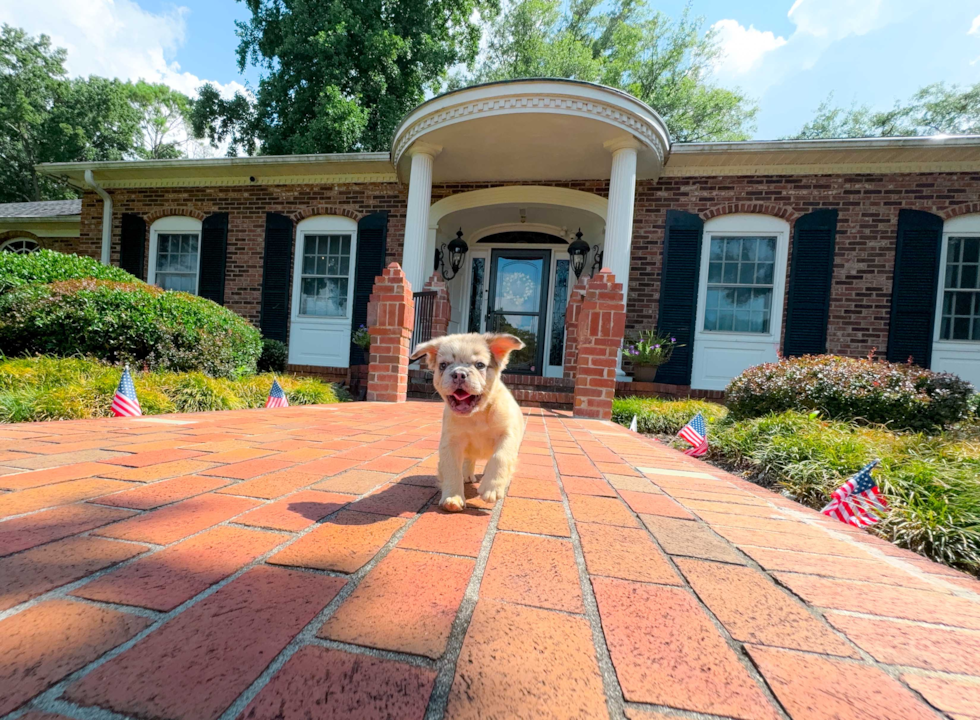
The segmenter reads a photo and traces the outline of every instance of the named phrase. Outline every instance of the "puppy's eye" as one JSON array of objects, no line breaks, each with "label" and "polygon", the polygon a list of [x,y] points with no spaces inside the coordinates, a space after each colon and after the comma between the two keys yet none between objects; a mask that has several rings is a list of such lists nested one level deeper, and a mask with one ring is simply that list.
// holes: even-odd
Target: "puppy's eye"
[{"label": "puppy's eye", "polygon": [[478,362],[474,365],[477,369],[482,370],[486,368],[486,364],[482,362]]},{"label": "puppy's eye", "polygon": [[444,371],[448,368],[448,363],[446,362],[442,362],[439,366],[440,371]]}]

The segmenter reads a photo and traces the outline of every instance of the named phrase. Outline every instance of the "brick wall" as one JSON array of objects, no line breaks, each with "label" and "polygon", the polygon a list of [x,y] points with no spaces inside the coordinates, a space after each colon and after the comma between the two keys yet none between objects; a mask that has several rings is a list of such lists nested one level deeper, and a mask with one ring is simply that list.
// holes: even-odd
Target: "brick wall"
[{"label": "brick wall", "polygon": [[[708,217],[721,212],[765,210],[790,220],[817,207],[836,207],[839,211],[836,258],[827,345],[830,352],[859,356],[876,346],[883,354],[887,339],[898,208],[928,210],[948,217],[962,209],[980,212],[980,174],[964,173],[876,175],[666,178],[638,183],[634,228],[634,248],[627,306],[629,328],[653,327],[656,322],[665,216],[668,209],[686,210]],[[230,217],[226,304],[256,323],[259,310],[265,211],[294,215],[318,206],[342,207],[360,215],[386,209],[390,212],[387,261],[401,261],[407,188],[396,184],[360,184],[344,186],[268,186],[134,189],[112,191],[115,205],[113,262],[118,262],[118,241],[122,212],[150,215],[174,207],[197,213],[228,212]],[[101,234],[101,201],[90,192],[84,198],[78,251],[98,257]],[[491,182],[434,185],[432,202],[453,194],[500,185]],[[535,182],[608,196],[607,181]]]}]

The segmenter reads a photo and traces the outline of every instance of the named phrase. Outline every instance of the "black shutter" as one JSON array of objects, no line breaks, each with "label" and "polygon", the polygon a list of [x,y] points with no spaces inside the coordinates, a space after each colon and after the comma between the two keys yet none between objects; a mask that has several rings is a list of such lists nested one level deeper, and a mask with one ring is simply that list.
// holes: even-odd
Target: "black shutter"
[{"label": "black shutter", "polygon": [[887,357],[891,362],[905,362],[910,356],[916,364],[926,368],[930,367],[939,272],[940,250],[943,226],[943,219],[929,212],[901,209],[899,213]]},{"label": "black shutter", "polygon": [[202,225],[200,268],[198,294],[223,306],[224,300],[228,223],[228,213],[216,213],[205,218]]},{"label": "black shutter", "polygon": [[146,224],[142,217],[136,214],[124,213],[122,217],[120,253],[120,268],[130,273],[141,280],[146,280],[143,270],[146,233]]},{"label": "black shutter", "polygon": [[[367,311],[369,299],[376,277],[382,274],[385,267],[388,211],[383,211],[363,217],[358,223],[352,313],[352,332],[367,323]],[[360,365],[368,362],[361,348],[351,343],[350,354],[350,365]]]},{"label": "black shutter", "polygon": [[260,329],[264,337],[287,343],[287,335],[289,312],[290,261],[293,238],[293,224],[290,218],[276,213],[266,213],[266,224],[260,320]]},{"label": "black shutter", "polygon": [[795,223],[790,277],[787,295],[787,312],[784,342],[784,354],[788,356],[799,356],[807,354],[822,354],[826,352],[827,331],[835,249],[835,242],[838,214],[837,209],[819,209],[802,216]]},{"label": "black shutter", "polygon": [[689,386],[691,379],[694,334],[696,318],[703,222],[697,215],[681,211],[669,210],[667,214],[663,254],[658,319],[658,332],[676,338],[677,342],[684,345],[675,349],[669,362],[660,367],[657,376],[657,382]]}]

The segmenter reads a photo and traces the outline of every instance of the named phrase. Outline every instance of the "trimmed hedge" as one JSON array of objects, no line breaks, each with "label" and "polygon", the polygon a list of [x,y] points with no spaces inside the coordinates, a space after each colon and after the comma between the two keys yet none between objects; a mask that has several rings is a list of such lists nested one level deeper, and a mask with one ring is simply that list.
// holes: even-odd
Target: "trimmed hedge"
[{"label": "trimmed hedge", "polygon": [[[0,422],[20,422],[74,419],[111,416],[110,406],[122,372],[120,368],[90,359],[34,357],[0,361]],[[263,407],[273,382],[273,375],[259,375],[235,380],[209,377],[199,372],[183,373],[133,372],[134,382],[144,416],[166,413],[246,409]],[[348,399],[342,388],[313,379],[279,376],[279,381],[292,405],[336,403]]]},{"label": "trimmed hedge", "polygon": [[50,250],[43,249],[28,254],[0,253],[0,294],[28,284],[45,284],[59,281],[88,278],[107,280],[126,283],[141,283],[136,277],[117,267],[103,265],[91,257],[60,253]]},{"label": "trimmed hedge", "polygon": [[267,372],[284,373],[286,369],[288,354],[288,349],[285,343],[277,340],[265,338],[262,342],[262,348],[261,355],[258,361],[258,368],[259,372]]},{"label": "trimmed hedge", "polygon": [[825,355],[787,359],[750,368],[734,379],[726,390],[726,402],[733,419],[751,418],[792,410],[807,412],[819,410],[824,417],[887,425],[891,428],[928,431],[950,426],[967,419],[971,415],[972,385],[950,373],[937,373],[909,364],[890,363],[873,359],[859,359]]},{"label": "trimmed hedge", "polygon": [[63,356],[87,355],[114,363],[128,362],[139,368],[172,371],[199,371],[213,377],[237,377],[254,373],[262,347],[260,333],[240,316],[206,299],[179,292],[167,291],[139,282],[132,284],[109,280],[81,279],[44,284],[25,285],[0,296],[0,351],[12,356],[37,354]]}]

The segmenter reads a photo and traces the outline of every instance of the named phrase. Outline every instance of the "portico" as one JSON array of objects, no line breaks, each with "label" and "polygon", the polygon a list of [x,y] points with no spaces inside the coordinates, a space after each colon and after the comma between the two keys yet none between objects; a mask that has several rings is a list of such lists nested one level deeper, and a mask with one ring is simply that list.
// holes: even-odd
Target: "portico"
[{"label": "portico", "polygon": [[457,271],[443,272],[450,291],[452,310],[450,331],[516,330],[534,340],[534,350],[514,369],[530,374],[561,375],[561,350],[565,303],[576,280],[567,250],[578,234],[591,248],[582,276],[590,276],[598,254],[626,289],[629,279],[636,180],[659,178],[670,149],[667,128],[655,111],[633,97],[615,90],[584,83],[555,80],[526,80],[473,87],[434,98],[407,116],[394,135],[391,156],[399,179],[408,185],[402,268],[413,288],[420,288],[438,263],[438,251],[461,231],[469,251]]}]

